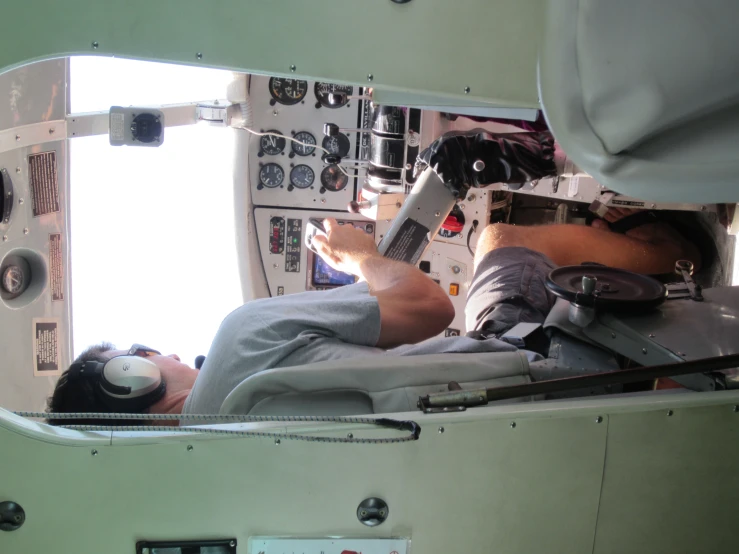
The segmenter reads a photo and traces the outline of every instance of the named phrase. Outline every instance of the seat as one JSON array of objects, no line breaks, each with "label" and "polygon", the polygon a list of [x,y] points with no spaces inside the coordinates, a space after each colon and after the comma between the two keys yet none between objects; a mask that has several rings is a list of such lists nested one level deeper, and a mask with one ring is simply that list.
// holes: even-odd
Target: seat
[{"label": "seat", "polygon": [[[520,351],[487,353],[442,354],[415,356],[376,356],[322,362],[295,367],[274,369],[258,373],[246,379],[228,395],[220,410],[221,414],[328,416],[398,413],[417,410],[416,402],[421,395],[448,391],[448,384],[453,380],[466,389],[512,385],[531,382],[527,353]],[[530,400],[526,398],[509,402]]]},{"label": "seat", "polygon": [[735,32],[739,14],[739,2],[732,0],[651,2],[600,0],[549,0],[544,42],[540,57],[538,81],[540,99],[548,123],[559,145],[574,162],[605,186],[620,193],[647,200],[706,203],[739,201],[739,157],[735,151],[739,140],[739,33]]}]

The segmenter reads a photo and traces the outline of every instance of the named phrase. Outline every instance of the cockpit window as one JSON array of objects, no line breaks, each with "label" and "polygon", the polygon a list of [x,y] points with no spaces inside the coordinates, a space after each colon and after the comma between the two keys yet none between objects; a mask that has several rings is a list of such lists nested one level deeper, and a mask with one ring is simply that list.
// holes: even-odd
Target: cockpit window
[{"label": "cockpit window", "polygon": [[[223,317],[242,303],[233,222],[233,134],[228,128],[199,125],[166,128],[163,143],[159,148],[111,147],[107,135],[70,139],[70,209],[74,356],[91,344],[106,340],[124,348],[133,343],[156,344],[165,354],[175,353],[191,366],[196,355],[207,353],[212,338]],[[224,99],[231,72],[108,58],[73,58],[70,73],[72,113],[108,110],[112,105],[147,106]]]}]

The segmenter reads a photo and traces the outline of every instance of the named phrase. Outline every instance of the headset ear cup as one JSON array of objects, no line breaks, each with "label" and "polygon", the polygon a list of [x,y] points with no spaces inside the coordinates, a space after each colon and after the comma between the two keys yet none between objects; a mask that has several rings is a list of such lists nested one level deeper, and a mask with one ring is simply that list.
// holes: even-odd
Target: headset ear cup
[{"label": "headset ear cup", "polygon": [[131,386],[123,386],[115,385],[106,379],[104,368],[100,376],[99,383],[100,387],[106,392],[113,395],[127,395],[131,393]]},{"label": "headset ear cup", "polygon": [[97,390],[101,399],[110,410],[125,413],[137,413],[143,411],[162,398],[166,392],[166,384],[157,365],[148,359],[134,356],[118,356],[109,360],[105,364],[100,374]]}]

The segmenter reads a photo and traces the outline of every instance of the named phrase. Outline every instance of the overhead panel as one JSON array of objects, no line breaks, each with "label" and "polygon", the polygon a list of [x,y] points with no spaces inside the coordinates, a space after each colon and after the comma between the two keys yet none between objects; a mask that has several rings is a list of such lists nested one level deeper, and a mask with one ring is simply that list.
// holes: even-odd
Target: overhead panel
[{"label": "overhead panel", "polygon": [[8,23],[0,39],[0,68],[6,69],[35,60],[73,54],[93,54],[148,59],[360,85],[369,83],[379,88],[421,92],[464,100],[489,102],[504,107],[537,108],[536,66],[545,12],[544,0],[467,0],[461,3],[444,0],[416,0],[409,2],[351,0],[314,2],[291,0],[276,2],[221,0],[204,4],[196,0],[134,0],[102,3],[94,0],[30,0],[10,3],[3,7],[3,20]]}]

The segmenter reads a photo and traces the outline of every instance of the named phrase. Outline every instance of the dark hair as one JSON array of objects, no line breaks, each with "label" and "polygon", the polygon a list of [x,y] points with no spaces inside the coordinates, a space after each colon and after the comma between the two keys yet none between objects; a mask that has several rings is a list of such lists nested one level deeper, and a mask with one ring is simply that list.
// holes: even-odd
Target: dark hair
[{"label": "dark hair", "polygon": [[[69,369],[60,376],[53,393],[47,400],[47,413],[65,413],[88,412],[92,413],[111,412],[95,390],[93,384],[84,378],[70,383],[68,377]],[[46,422],[52,425],[106,425],[110,426],[141,425],[142,421],[134,420],[102,419],[87,419],[63,420],[49,417]],[[83,363],[91,361],[106,362],[108,358],[105,353],[116,348],[111,343],[104,342],[87,348],[73,363]]]}]

